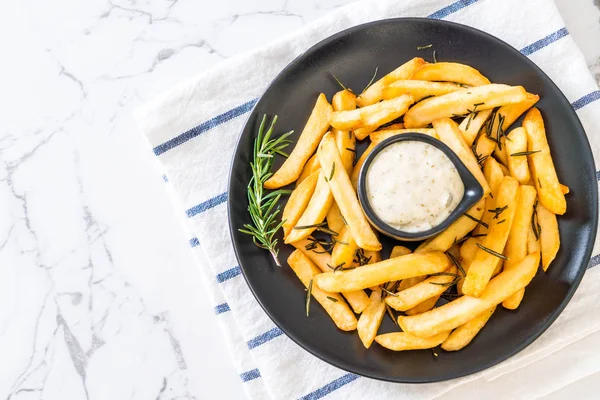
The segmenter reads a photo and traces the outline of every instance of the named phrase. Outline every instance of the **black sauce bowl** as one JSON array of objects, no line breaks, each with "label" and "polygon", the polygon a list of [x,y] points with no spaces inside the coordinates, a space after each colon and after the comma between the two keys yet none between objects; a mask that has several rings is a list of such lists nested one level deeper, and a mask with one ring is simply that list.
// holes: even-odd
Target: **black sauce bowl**
[{"label": "black sauce bowl", "polygon": [[[424,240],[437,234],[444,230],[478,202],[483,196],[484,190],[477,180],[460,159],[447,145],[433,137],[421,133],[411,132],[390,137],[377,144],[366,158],[359,174],[358,185],[358,197],[365,214],[373,226],[382,233],[397,240],[410,241]],[[464,185],[464,195],[460,202],[447,218],[438,225],[425,231],[417,232],[407,232],[396,229],[379,218],[372,208],[367,196],[366,185],[366,174],[372,162],[382,150],[395,143],[403,141],[419,141],[429,144],[442,151],[453,163]],[[402,173],[410,173],[410,171],[398,171]]]}]

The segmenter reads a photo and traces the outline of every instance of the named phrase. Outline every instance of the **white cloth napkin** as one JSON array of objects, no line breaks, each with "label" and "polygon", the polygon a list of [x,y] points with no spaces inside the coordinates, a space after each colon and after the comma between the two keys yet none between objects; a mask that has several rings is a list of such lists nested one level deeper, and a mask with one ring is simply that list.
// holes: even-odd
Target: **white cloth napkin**
[{"label": "white cloth napkin", "polygon": [[[409,0],[366,0],[342,8],[292,34],[258,50],[230,59],[178,86],[138,110],[136,117],[160,164],[177,209],[185,216],[199,267],[215,306],[215,312],[230,346],[232,358],[250,398],[303,399],[334,398],[380,398],[424,399],[436,397],[453,388],[476,379],[492,380],[504,374],[521,374],[523,367],[600,329],[600,267],[588,269],[580,287],[567,308],[549,330],[525,350],[493,368],[467,377],[439,383],[414,385],[385,383],[351,374],[320,361],[287,338],[264,313],[252,295],[243,278],[233,251],[228,228],[226,207],[228,174],[232,154],[246,116],[273,77],[293,59],[319,41],[339,31],[365,22],[392,17],[427,17],[455,21],[484,30],[504,40],[530,58],[548,74],[572,103],[588,134],[596,160],[600,160],[600,93],[587,68],[583,57],[571,38],[552,0]],[[533,383],[519,389],[511,398],[533,398],[548,392],[548,387]],[[550,371],[549,381],[556,385],[569,383],[569,365],[558,371]],[[600,263],[600,254],[590,262],[590,268]],[[600,368],[596,365],[587,373],[595,372]],[[600,247],[596,244],[593,254],[598,254]]]}]

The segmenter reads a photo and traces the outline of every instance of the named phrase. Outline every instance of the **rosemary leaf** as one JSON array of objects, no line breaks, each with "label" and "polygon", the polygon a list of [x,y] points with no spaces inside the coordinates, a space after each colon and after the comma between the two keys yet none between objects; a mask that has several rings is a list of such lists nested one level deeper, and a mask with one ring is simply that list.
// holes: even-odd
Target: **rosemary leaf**
[{"label": "rosemary leaf", "polygon": [[509,155],[515,157],[520,156],[526,156],[540,152],[542,151],[540,150],[534,150],[532,151],[528,151],[513,153]]},{"label": "rosemary leaf", "polygon": [[336,74],[332,74],[335,80],[338,84],[343,90],[347,90],[352,93],[354,93],[351,89],[345,86],[335,75]]},{"label": "rosemary leaf", "polygon": [[472,216],[467,213],[462,214],[467,217],[473,221],[476,222],[484,227],[489,229],[489,225],[486,223]]},{"label": "rosemary leaf", "polygon": [[417,50],[422,50],[430,48],[434,45],[431,44],[427,44],[429,45],[419,46],[417,46]]},{"label": "rosemary leaf", "polygon": [[479,243],[476,243],[476,244],[479,248],[496,257],[500,258],[504,260],[509,260],[509,258],[495,251],[484,246]]},{"label": "rosemary leaf", "polygon": [[328,299],[333,302],[338,302],[338,301],[337,299],[330,296],[327,296]]},{"label": "rosemary leaf", "polygon": [[370,81],[369,82],[360,94],[359,96],[361,95],[371,86],[375,79],[378,72],[378,67],[376,67],[373,75]]},{"label": "rosemary leaf", "polygon": [[312,292],[313,279],[311,279],[309,283],[306,298],[306,314],[307,318],[309,316],[310,308],[310,303]]}]

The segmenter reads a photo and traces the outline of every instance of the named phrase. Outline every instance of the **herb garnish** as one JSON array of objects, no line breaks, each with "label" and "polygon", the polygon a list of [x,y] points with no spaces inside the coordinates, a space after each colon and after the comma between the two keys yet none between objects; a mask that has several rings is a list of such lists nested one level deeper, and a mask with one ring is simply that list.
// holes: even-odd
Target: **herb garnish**
[{"label": "herb garnish", "polygon": [[463,277],[466,276],[466,273],[464,269],[460,263],[456,258],[455,256],[450,253],[446,253],[451,260],[455,265],[460,273],[461,273]]},{"label": "herb garnish", "polygon": [[433,53],[433,62],[436,63],[437,63],[436,54],[436,50],[434,50]]},{"label": "herb garnish", "polygon": [[388,314],[392,320],[397,326],[398,324],[398,323],[395,316],[394,315],[392,310],[390,306],[386,303],[386,310]]},{"label": "herb garnish", "polygon": [[487,210],[488,212],[493,213],[495,214],[493,218],[494,219],[498,219],[499,215],[508,208],[508,205],[507,205],[503,207],[496,207],[495,209]]},{"label": "herb garnish", "polygon": [[534,151],[529,151],[519,152],[511,154],[509,155],[512,156],[516,157],[519,156],[526,156],[540,152],[542,151],[540,150],[532,150]]},{"label": "herb garnish", "polygon": [[351,148],[345,148],[345,150],[347,150],[351,152],[356,153],[356,150]]},{"label": "herb garnish", "polygon": [[355,251],[353,262],[357,263],[360,266],[366,265],[370,262],[371,258],[372,257],[366,257],[363,249],[360,248]]},{"label": "herb garnish", "polygon": [[308,286],[307,290],[306,301],[306,315],[308,318],[309,314],[310,308],[310,303],[312,292],[313,279],[311,279]]},{"label": "herb garnish", "polygon": [[336,74],[332,74],[334,78],[340,87],[344,90],[346,90],[350,92],[350,93],[354,93],[353,90],[345,86],[335,75]]},{"label": "herb garnish", "polygon": [[542,188],[543,188],[539,177],[537,179],[539,187]]},{"label": "herb garnish", "polygon": [[293,229],[298,229],[296,230],[315,228],[315,230],[323,232],[329,234],[333,236],[337,236],[339,234],[338,233],[326,227],[326,222],[321,222],[321,223],[309,225],[299,226],[294,226]]},{"label": "herb garnish", "polygon": [[328,299],[333,302],[338,302],[338,301],[337,299],[330,296],[327,296]]},{"label": "herb garnish", "polygon": [[255,245],[270,252],[277,266],[281,267],[278,257],[278,251],[277,246],[278,240],[275,235],[285,221],[276,222],[276,218],[281,211],[279,206],[275,207],[282,195],[291,193],[291,191],[281,189],[265,193],[264,182],[272,176],[271,170],[274,162],[274,156],[278,154],[287,157],[283,150],[292,142],[288,138],[294,131],[287,132],[276,138],[271,138],[278,116],[274,117],[269,128],[265,134],[266,115],[264,115],[258,131],[258,135],[254,142],[253,153],[253,159],[250,165],[252,172],[252,176],[248,184],[248,211],[252,220],[252,224],[245,224],[239,231],[252,236]]},{"label": "herb garnish", "polygon": [[373,75],[370,81],[369,82],[360,94],[359,96],[361,95],[371,86],[375,79],[378,72],[378,67],[376,67]]},{"label": "herb garnish", "polygon": [[384,293],[391,296],[397,297],[400,296],[396,293],[387,289],[385,286],[381,285],[379,286]]},{"label": "herb garnish", "polygon": [[509,258],[500,253],[497,252],[484,246],[479,243],[476,243],[476,244],[479,248],[496,257],[500,258],[504,260],[509,260]]},{"label": "herb garnish", "polygon": [[531,222],[532,229],[536,238],[536,241],[539,240],[541,233],[541,226],[539,223],[537,215],[537,209],[538,201],[537,199],[533,207],[533,212]]},{"label": "herb garnish", "polygon": [[501,224],[505,222],[506,220],[507,219],[502,219],[504,220],[499,220],[501,221],[497,222],[497,224]]},{"label": "herb garnish", "polygon": [[429,45],[421,46],[417,46],[417,50],[422,50],[430,48],[434,45],[431,44],[427,44]]},{"label": "herb garnish", "polygon": [[499,121],[497,131],[497,143],[500,151],[502,148],[501,136],[507,137],[504,133],[502,127],[505,117],[501,114],[499,114]]},{"label": "herb garnish", "polygon": [[489,158],[489,155],[487,155],[477,159],[477,162],[480,167],[482,167],[484,162]]},{"label": "herb garnish", "polygon": [[467,217],[473,221],[476,222],[481,225],[485,227],[485,228],[489,228],[489,225],[481,220],[476,218],[472,216],[467,213],[462,214]]},{"label": "herb garnish", "polygon": [[469,113],[466,127],[466,130],[468,130],[471,122],[478,114],[477,107],[485,104],[484,102],[480,102],[473,105],[473,110],[466,110],[470,112]]},{"label": "herb garnish", "polygon": [[332,177],[333,178],[335,170],[335,161],[332,165],[332,167],[330,175],[328,179],[327,180],[327,181],[331,181]]}]

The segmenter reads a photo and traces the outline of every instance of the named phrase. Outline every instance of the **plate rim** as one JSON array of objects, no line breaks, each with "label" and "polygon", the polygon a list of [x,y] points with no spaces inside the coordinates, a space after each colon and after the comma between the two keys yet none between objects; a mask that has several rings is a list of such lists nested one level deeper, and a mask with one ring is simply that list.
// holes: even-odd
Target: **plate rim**
[{"label": "plate rim", "polygon": [[[572,285],[563,300],[552,312],[536,332],[502,356],[474,367],[469,366],[458,373],[449,373],[441,377],[400,379],[357,370],[355,366],[335,360],[326,359],[320,354],[309,346],[304,345],[296,333],[283,328],[265,305],[249,281],[245,268],[242,264],[234,233],[239,227],[234,226],[231,218],[233,205],[230,194],[227,198],[227,215],[230,239],[234,250],[235,256],[245,281],[255,299],[272,322],[290,339],[304,350],[326,363],[345,371],[356,375],[387,382],[415,384],[435,383],[465,377],[488,369],[503,362],[517,354],[534,342],[551,326],[562,313],[571,300],[578,288],[589,264],[580,265]],[[278,80],[300,59],[319,48],[350,34],[379,24],[413,22],[445,25],[466,30],[475,35],[482,35],[502,46],[525,61],[555,87],[559,93],[558,98],[575,117],[576,124],[584,134],[586,149],[584,156],[591,158],[592,170],[587,172],[593,176],[596,175],[594,156],[588,136],[575,109],[555,82],[534,62],[515,48],[503,40],[489,33],[471,26],[451,21],[434,19],[422,17],[395,17],[375,20],[360,24],[344,29],[321,40],[311,46],[292,59],[281,71],[274,76],[262,92],[243,123],[229,167],[228,186],[228,194],[232,192],[234,165],[240,151],[240,143],[247,125],[254,116],[255,110],[263,100],[265,95]],[[590,260],[592,254],[597,232],[599,219],[598,186],[594,185],[591,192],[592,228],[584,253],[583,260]]]}]

